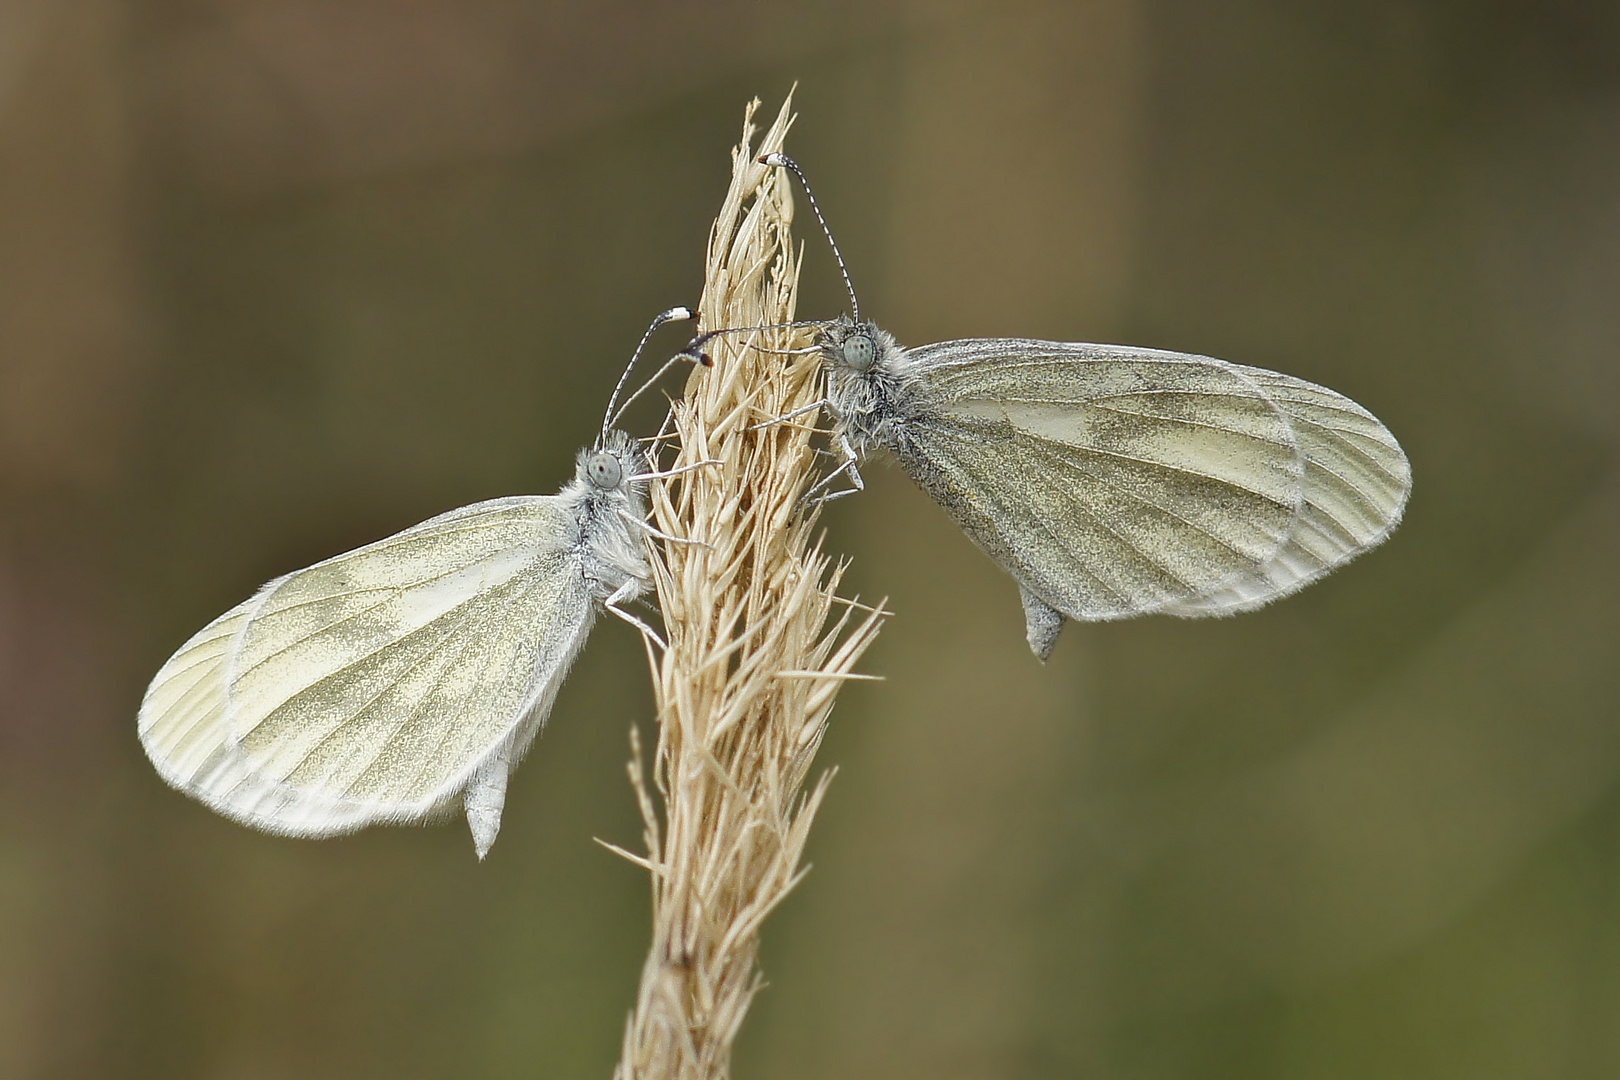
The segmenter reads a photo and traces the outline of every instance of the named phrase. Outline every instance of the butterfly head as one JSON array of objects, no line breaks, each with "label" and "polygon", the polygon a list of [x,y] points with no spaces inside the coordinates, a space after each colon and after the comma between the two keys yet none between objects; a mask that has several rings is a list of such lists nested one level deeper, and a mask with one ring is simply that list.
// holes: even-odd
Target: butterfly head
[{"label": "butterfly head", "polygon": [[610,490],[616,488],[622,481],[624,473],[621,461],[611,453],[597,452],[591,454],[584,462],[583,471],[587,480],[595,487],[602,490]]},{"label": "butterfly head", "polygon": [[602,494],[623,492],[647,470],[648,464],[645,453],[634,439],[622,431],[614,429],[604,434],[592,449],[581,451],[577,461],[576,482],[584,484],[587,491]]},{"label": "butterfly head", "polygon": [[651,470],[649,459],[637,441],[618,429],[609,429],[592,448],[579,452],[575,479],[562,496],[577,522],[586,559],[586,575],[601,599],[630,582],[638,582],[637,595],[647,587],[650,572],[647,562],[644,518],[646,509],[645,491]]},{"label": "butterfly head", "polygon": [[893,357],[900,350],[892,337],[869,321],[861,321],[845,316],[825,325],[818,334],[817,344],[825,361],[837,368],[860,376],[891,366]]}]

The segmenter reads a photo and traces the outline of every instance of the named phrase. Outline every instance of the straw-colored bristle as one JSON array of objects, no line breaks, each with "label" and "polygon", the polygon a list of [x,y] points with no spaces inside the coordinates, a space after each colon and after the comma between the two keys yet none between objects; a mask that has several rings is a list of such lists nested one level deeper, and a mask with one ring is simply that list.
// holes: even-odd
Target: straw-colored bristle
[{"label": "straw-colored bristle", "polygon": [[[820,396],[817,357],[779,352],[807,344],[805,331],[778,330],[718,336],[708,344],[714,367],[696,369],[672,414],[680,445],[675,467],[717,460],[655,485],[652,499],[658,529],[682,541],[663,543],[654,576],[669,647],[652,661],[660,729],[649,791],[637,745],[631,769],[644,815],[653,898],[653,937],[616,1075],[619,1080],[707,1080],[729,1076],[731,1047],[761,981],[756,962],[759,926],[800,878],[803,848],[829,776],[805,793],[804,784],[837,694],[882,623],[883,610],[836,603],[838,572],[812,539],[816,515],[802,497],[818,475],[812,442],[814,413],[758,426],[814,404]],[[764,326],[793,320],[798,263],[791,242],[792,200],[785,176],[756,159],[779,149],[792,120],[787,102],[757,148],[752,146],[754,102],[733,160],[732,181],[711,235],[701,312],[706,328]]]}]

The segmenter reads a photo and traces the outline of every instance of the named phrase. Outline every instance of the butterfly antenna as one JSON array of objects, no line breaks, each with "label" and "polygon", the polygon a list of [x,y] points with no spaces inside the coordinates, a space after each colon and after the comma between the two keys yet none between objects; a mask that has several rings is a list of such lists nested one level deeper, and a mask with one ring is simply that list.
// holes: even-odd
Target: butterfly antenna
[{"label": "butterfly antenna", "polygon": [[[683,351],[677,355],[675,359],[683,359],[709,367],[713,363],[712,359],[703,349],[709,342],[724,335],[784,329],[795,329],[807,327],[823,327],[828,325],[829,320],[804,320],[784,323],[715,329],[704,331],[696,335]],[[779,350],[790,353],[799,353],[814,350]]]},{"label": "butterfly antenna", "polygon": [[849,296],[852,316],[855,321],[860,322],[858,301],[844,260],[802,168],[788,155],[775,151],[758,159],[761,164],[789,169],[798,178],[813,212],[822,228],[833,254]]},{"label": "butterfly antenna", "polygon": [[[650,324],[615,386],[604,416],[602,435],[606,436],[618,416],[618,399],[628,381],[630,375],[653,335],[661,326],[669,322],[689,320],[697,317],[697,311],[683,306],[677,306],[660,313]],[[634,400],[643,390],[638,390],[629,400]]]}]

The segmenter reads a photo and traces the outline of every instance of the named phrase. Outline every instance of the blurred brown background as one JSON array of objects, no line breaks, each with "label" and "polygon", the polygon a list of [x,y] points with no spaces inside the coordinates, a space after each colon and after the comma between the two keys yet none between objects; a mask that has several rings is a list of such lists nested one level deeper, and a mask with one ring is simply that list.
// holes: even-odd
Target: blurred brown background
[{"label": "blurred brown background", "polygon": [[[738,1077],[1522,1079],[1620,1076],[1620,490],[1620,9],[1607,0],[1238,0],[527,3],[520,0],[3,0],[0,4],[0,1077],[607,1077],[646,941],[644,877],[591,842],[638,838],[624,765],[627,726],[649,721],[644,659],[632,632],[606,619],[514,785],[500,842],[479,866],[463,826],[375,831],[324,843],[269,838],[231,824],[162,785],[137,747],[133,715],[146,679],[186,636],[270,577],[477,498],[557,489],[647,318],[697,294],[702,246],[746,98],[801,86],[792,148],[816,181],[869,309],[905,342],[1001,334],[1118,341],[1211,353],[1325,382],[1373,408],[1408,446],[1417,482],[1406,522],[1388,545],[1298,596],[1252,616],[1072,628],[1045,670],[1026,653],[1015,589],[892,469],[828,513],[829,545],[856,558],[850,586],[899,612],[865,666],[889,681],[850,687],[822,757],[841,770],[812,847],[816,869],[766,930],[766,991],[739,1048]],[[805,313],[831,316],[844,305],[825,249],[810,231]]]}]

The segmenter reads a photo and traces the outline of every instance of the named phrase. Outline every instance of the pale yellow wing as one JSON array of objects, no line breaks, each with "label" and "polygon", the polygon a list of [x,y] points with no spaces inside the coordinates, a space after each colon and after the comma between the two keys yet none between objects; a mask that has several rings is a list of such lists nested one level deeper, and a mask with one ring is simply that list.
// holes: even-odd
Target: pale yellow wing
[{"label": "pale yellow wing", "polygon": [[507,771],[532,738],[592,623],[595,602],[577,556],[576,526],[554,496],[508,498],[469,506],[272,582],[195,635],[158,671],[140,708],[140,740],[163,778],[231,818],[278,834],[312,837],[345,833],[373,823],[420,821],[446,808],[470,788],[494,797],[495,821],[478,840],[482,851],[493,838]]}]

